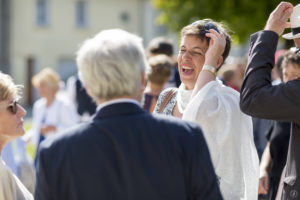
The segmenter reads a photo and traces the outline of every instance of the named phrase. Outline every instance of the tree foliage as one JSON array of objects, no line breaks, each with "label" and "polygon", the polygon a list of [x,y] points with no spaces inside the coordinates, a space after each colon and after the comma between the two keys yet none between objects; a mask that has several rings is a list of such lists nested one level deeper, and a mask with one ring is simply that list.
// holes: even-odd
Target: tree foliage
[{"label": "tree foliage", "polygon": [[[272,12],[281,1],[279,0],[208,0],[151,0],[154,7],[158,9],[161,13],[157,19],[159,24],[167,25],[170,30],[178,32],[184,26],[198,19],[210,18],[214,20],[223,22],[228,25],[233,32],[236,42],[242,42],[249,38],[249,35],[259,30],[263,29],[270,13]],[[290,2],[295,6],[300,0],[291,0]]]}]

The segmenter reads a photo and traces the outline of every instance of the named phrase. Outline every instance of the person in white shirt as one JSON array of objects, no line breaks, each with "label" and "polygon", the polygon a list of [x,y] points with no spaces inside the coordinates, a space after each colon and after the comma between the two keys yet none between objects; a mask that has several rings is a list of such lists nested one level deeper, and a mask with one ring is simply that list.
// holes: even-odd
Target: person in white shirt
[{"label": "person in white shirt", "polygon": [[[33,108],[33,125],[31,133],[31,138],[33,143],[37,145],[37,153],[38,151],[40,142],[46,138],[61,131],[74,125],[78,122],[78,117],[75,108],[72,103],[61,97],[56,95],[59,88],[60,77],[52,68],[46,68],[37,74],[32,78],[32,83],[37,90],[41,98],[34,103]],[[37,163],[37,159],[35,159],[35,166]]]},{"label": "person in white shirt", "polygon": [[[2,153],[4,146],[13,140],[20,136],[24,135],[25,131],[23,127],[23,118],[26,114],[25,109],[17,103],[19,96],[20,86],[14,84],[10,76],[0,72],[0,153]],[[33,196],[31,194],[20,181],[12,172],[6,165],[1,156],[0,157],[0,199],[7,200],[33,200]]]}]

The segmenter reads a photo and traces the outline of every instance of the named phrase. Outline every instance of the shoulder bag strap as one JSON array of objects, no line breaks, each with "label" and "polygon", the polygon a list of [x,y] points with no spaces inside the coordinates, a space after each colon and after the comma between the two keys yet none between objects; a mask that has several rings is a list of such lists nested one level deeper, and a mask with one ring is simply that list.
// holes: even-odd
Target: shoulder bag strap
[{"label": "shoulder bag strap", "polygon": [[158,113],[162,113],[162,112],[172,98],[177,91],[177,88],[172,88],[166,95],[164,99],[163,99],[159,110]]}]

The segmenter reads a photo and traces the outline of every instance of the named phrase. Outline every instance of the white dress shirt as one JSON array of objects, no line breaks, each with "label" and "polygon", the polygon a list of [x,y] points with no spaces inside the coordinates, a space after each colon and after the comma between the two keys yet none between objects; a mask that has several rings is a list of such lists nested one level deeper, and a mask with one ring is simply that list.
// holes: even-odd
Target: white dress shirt
[{"label": "white dress shirt", "polygon": [[100,110],[101,109],[104,107],[108,106],[109,105],[120,103],[132,103],[138,105],[140,108],[141,106],[141,105],[137,100],[129,98],[118,98],[120,99],[109,100],[102,103],[98,105],[96,110],[97,110],[98,113]]}]

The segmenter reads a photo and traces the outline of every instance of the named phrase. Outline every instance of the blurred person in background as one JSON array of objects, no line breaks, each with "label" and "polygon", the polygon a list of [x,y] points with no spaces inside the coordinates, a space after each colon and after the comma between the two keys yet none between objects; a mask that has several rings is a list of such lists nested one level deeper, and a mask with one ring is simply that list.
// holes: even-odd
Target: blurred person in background
[{"label": "blurred person in background", "polygon": [[[287,122],[282,122],[274,121],[267,136],[269,141],[266,147],[261,161],[260,170],[260,177],[259,194],[268,194],[268,200],[275,200],[280,180],[281,175],[284,167],[286,163],[289,141],[290,135],[290,129],[291,123]],[[288,50],[285,54],[278,58],[278,60],[282,58],[281,70],[282,70],[283,83],[300,78],[300,54],[296,54]]]},{"label": "blurred person in background", "polygon": [[184,27],[181,32],[181,36],[180,51],[178,55],[178,67],[182,83],[177,91],[173,88],[164,90],[161,94],[156,105],[155,112],[177,117],[198,123],[202,129],[209,148],[212,159],[220,184],[221,191],[225,200],[253,199],[257,198],[257,193],[259,173],[259,166],[257,153],[254,145],[251,118],[240,111],[239,106],[239,93],[231,88],[224,86],[220,80],[216,80],[216,72],[221,66],[227,57],[231,47],[231,39],[223,24],[214,21],[210,19],[204,19],[195,22]]},{"label": "blurred person in background", "polygon": [[229,60],[219,69],[217,74],[218,76],[223,82],[226,86],[230,87],[239,92],[242,84],[243,78],[244,73],[246,65],[246,60],[243,58],[237,58],[229,57]]},{"label": "blurred person in background", "polygon": [[277,51],[276,50],[275,57],[275,66],[272,70],[271,74],[272,80],[272,85],[277,85],[281,83],[283,79],[282,74],[282,69],[281,65],[283,60],[283,57],[284,53],[288,50],[284,49],[282,49]]},{"label": "blurred person in background", "polygon": [[237,74],[237,69],[236,65],[229,63],[231,64],[225,63],[227,64],[223,64],[222,68],[218,71],[217,75],[220,80],[222,80],[223,84],[234,89],[234,90],[239,91],[239,86],[240,82],[238,72]]},{"label": "blurred person in background", "polygon": [[153,56],[148,59],[149,67],[146,72],[146,76],[147,82],[143,97],[143,102],[142,104],[144,109],[151,113],[152,113],[155,107],[159,95],[164,88],[165,85],[168,81],[171,73],[172,63],[172,62],[168,56],[162,54],[160,55]]},{"label": "blurred person in background", "polygon": [[[39,95],[41,98],[34,103],[33,108],[33,123],[31,133],[29,136],[37,147],[37,151],[38,153],[40,143],[46,138],[61,131],[74,125],[78,122],[78,117],[75,109],[73,105],[68,101],[60,96],[56,95],[59,89],[60,77],[57,72],[50,68],[45,68],[37,74],[32,78],[32,83],[34,87],[38,90]],[[37,164],[37,156],[36,154],[35,165]]]},{"label": "blurred person in background", "polygon": [[[0,150],[1,154],[5,145],[16,138],[24,135],[25,131],[23,127],[23,117],[27,114],[23,107],[18,104],[18,100],[20,96],[20,90],[21,86],[14,84],[10,76],[0,72]],[[5,164],[1,155],[0,166],[0,200],[34,200],[30,193],[20,181]]]},{"label": "blurred person in background", "polygon": [[223,78],[226,86],[230,87],[239,92],[239,80],[237,75],[234,70],[229,69],[227,70],[223,73]]},{"label": "blurred person in background", "polygon": [[165,88],[174,87],[178,88],[180,86],[181,82],[177,66],[176,58],[174,58],[174,49],[172,40],[168,38],[164,37],[156,37],[149,42],[147,49],[147,55],[148,59],[156,55],[163,54],[169,57],[173,63],[172,65],[170,77],[168,81],[164,86]]},{"label": "blurred person in background", "polygon": [[94,115],[96,111],[96,104],[88,94],[82,82],[77,75],[70,77],[67,82],[67,93],[68,97],[72,103],[73,103],[76,108],[76,109],[80,122],[83,122],[91,120]]}]

